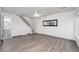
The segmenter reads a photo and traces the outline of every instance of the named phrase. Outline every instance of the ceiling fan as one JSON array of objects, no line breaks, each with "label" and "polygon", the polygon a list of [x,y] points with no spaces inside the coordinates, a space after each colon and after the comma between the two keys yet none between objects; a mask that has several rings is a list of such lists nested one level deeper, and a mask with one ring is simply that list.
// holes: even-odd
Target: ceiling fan
[{"label": "ceiling fan", "polygon": [[36,9],[33,15],[33,17],[39,17],[43,15],[43,14],[38,13]]}]

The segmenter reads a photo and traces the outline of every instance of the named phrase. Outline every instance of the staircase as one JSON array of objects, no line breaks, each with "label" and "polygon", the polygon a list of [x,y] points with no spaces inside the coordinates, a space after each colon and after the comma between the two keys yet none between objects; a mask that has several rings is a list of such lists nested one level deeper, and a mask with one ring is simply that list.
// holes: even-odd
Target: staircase
[{"label": "staircase", "polygon": [[18,15],[18,16],[21,20],[25,22],[32,31],[33,33],[33,30],[31,24],[22,16]]}]

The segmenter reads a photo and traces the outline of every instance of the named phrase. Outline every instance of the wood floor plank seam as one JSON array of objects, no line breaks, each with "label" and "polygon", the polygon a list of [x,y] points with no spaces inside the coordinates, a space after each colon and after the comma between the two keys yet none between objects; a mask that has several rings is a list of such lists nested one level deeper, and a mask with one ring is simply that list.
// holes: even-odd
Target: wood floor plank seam
[{"label": "wood floor plank seam", "polygon": [[0,52],[79,52],[79,48],[77,47],[76,42],[71,40],[60,38],[57,37],[44,35],[40,34],[34,34],[36,33],[33,34],[25,35],[13,38],[10,40],[9,39],[4,41],[4,43],[2,47],[0,47]]}]

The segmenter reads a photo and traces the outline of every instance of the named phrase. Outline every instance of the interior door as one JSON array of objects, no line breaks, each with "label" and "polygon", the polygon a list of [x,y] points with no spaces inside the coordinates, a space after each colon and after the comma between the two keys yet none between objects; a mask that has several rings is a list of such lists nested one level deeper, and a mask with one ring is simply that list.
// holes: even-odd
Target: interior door
[{"label": "interior door", "polygon": [[4,34],[5,39],[10,39],[11,37],[11,19],[7,18],[4,17],[4,30],[5,36]]}]

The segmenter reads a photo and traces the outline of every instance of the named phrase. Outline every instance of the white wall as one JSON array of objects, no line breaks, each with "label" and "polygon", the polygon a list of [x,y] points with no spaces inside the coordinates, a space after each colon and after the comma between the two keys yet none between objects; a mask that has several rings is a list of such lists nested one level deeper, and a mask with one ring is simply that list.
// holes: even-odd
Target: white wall
[{"label": "white wall", "polygon": [[[74,21],[75,16],[74,18],[74,12],[72,11],[68,11],[70,12],[65,12],[57,14],[46,16],[34,19],[32,19],[34,27],[33,25],[33,27],[36,33],[39,33],[48,35],[55,36],[68,39],[73,39],[73,34],[74,30],[73,32],[74,25],[73,27],[74,23],[73,25]],[[11,19],[12,23],[12,24],[11,28],[12,26],[11,32],[12,36],[24,35],[30,33],[31,33],[31,29],[27,26],[29,25],[25,25],[27,24],[21,20],[17,15],[8,14],[4,14],[6,18],[7,18]],[[52,20],[53,19],[58,19],[58,26],[56,27],[44,27],[43,24],[43,20]]]},{"label": "white wall", "polygon": [[78,7],[75,11],[75,15],[74,26],[74,35],[75,33],[74,37],[75,35],[75,40],[77,44],[78,48],[79,46],[79,9]]},{"label": "white wall", "polygon": [[75,11],[75,24],[74,22],[75,28],[75,36],[79,36],[79,9],[78,7]]},{"label": "white wall", "polygon": [[6,13],[2,13],[4,16],[4,18],[7,18],[11,20],[11,35],[13,36],[24,35],[32,32],[31,31],[31,30],[26,23],[21,20],[17,15],[8,14]]},{"label": "white wall", "polygon": [[[70,12],[65,12],[53,15],[49,15],[49,16],[42,17],[35,19],[35,24],[36,22],[35,27],[35,32],[38,33],[44,34],[48,35],[55,36],[68,39],[72,39],[73,41],[73,28],[74,28],[73,26],[74,24],[73,25],[74,21],[75,16],[74,18],[74,12],[72,11],[68,11]],[[43,20],[53,20],[54,19],[58,19],[58,26],[57,27],[51,26],[53,27],[44,27],[43,24]]]},{"label": "white wall", "polygon": [[77,19],[74,21],[76,21],[75,26],[76,24],[75,30],[76,28],[76,36],[79,36],[79,16],[75,18]]}]

